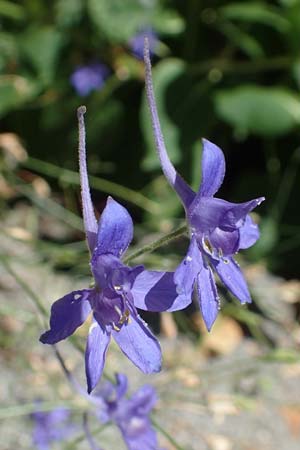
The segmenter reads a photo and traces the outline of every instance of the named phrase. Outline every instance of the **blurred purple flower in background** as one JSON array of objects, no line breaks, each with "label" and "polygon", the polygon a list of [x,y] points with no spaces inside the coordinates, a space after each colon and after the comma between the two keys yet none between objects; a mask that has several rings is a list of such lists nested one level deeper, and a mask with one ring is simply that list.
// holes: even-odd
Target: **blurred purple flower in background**
[{"label": "blurred purple flower in background", "polygon": [[149,416],[157,400],[156,392],[152,386],[148,385],[144,385],[128,398],[125,397],[128,386],[128,382],[127,377],[123,374],[116,374],[116,384],[107,382],[97,388],[95,392],[91,395],[91,399],[97,407],[96,415],[102,423],[112,422],[117,425],[127,446],[128,450],[159,450],[156,433],[151,424]]},{"label": "blurred purple flower in background", "polygon": [[218,295],[212,269],[214,269],[225,286],[242,304],[251,302],[250,294],[242,272],[232,256],[241,249],[250,248],[259,238],[258,226],[254,223],[249,213],[264,200],[264,196],[244,203],[237,204],[213,197],[223,182],[225,171],[225,160],[221,149],[207,140],[203,139],[202,167],[202,177],[198,192],[195,193],[176,171],[168,156],[161,129],[154,95],[148,42],[145,40],[146,89],[157,151],[163,171],[168,181],[178,195],[185,209],[191,240],[187,255],[175,272],[174,280],[179,292],[191,297],[196,283],[199,303],[207,329],[210,330],[216,318],[220,308]]},{"label": "blurred purple flower in background", "polygon": [[50,450],[52,442],[62,441],[72,435],[75,429],[73,425],[70,422],[70,410],[63,408],[59,408],[49,411],[38,411],[38,407],[39,403],[37,401],[37,411],[31,414],[31,418],[34,422],[33,437],[33,444],[40,450]]},{"label": "blurred purple flower in background", "polygon": [[159,41],[157,35],[151,28],[148,28],[143,30],[134,36],[129,40],[129,46],[134,56],[138,59],[143,60],[143,56],[144,44],[145,37],[147,37],[149,44],[149,51],[151,56],[155,55],[155,51]]},{"label": "blurred purple flower in background", "polygon": [[41,343],[54,344],[70,336],[93,312],[93,321],[88,336],[85,359],[88,393],[93,390],[102,374],[107,350],[112,336],[124,354],[144,373],[158,372],[161,367],[161,352],[159,343],[146,324],[137,313],[136,304],[141,308],[159,311],[183,309],[190,301],[183,295],[178,295],[173,279],[173,272],[146,271],[142,265],[131,268],[123,264],[120,259],[127,249],[133,237],[133,222],[127,210],[110,197],[98,223],[95,216],[90,194],[86,162],[84,115],[86,108],[81,106],[78,110],[79,128],[79,158],[84,226],[88,244],[92,256],[90,265],[95,282],[95,288],[73,291],[56,301],[51,307],[50,328],[40,338]]},{"label": "blurred purple flower in background", "polygon": [[85,96],[89,95],[91,91],[95,90],[99,90],[102,88],[109,73],[109,68],[105,64],[96,62],[88,65],[79,66],[75,69],[70,78],[71,85],[73,86],[79,96]]}]

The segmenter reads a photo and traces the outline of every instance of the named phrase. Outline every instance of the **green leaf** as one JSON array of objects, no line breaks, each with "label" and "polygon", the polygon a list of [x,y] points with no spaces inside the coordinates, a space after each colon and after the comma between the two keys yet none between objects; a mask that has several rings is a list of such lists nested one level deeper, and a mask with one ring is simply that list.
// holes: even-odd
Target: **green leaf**
[{"label": "green leaf", "polygon": [[175,10],[170,10],[165,9],[161,10],[156,10],[153,19],[153,26],[155,30],[159,33],[166,35],[177,35],[183,32],[185,27],[184,20],[178,14]]},{"label": "green leaf", "polygon": [[296,57],[299,57],[299,51],[300,29],[300,1],[298,0],[296,5],[292,6],[286,11],[286,15],[291,25],[291,29],[287,37],[289,42],[290,49]]},{"label": "green leaf", "polygon": [[[167,110],[166,99],[167,90],[172,82],[185,74],[185,65],[182,61],[175,59],[168,59],[159,63],[153,70],[153,80],[159,117],[166,144],[170,158],[174,164],[180,162],[180,145],[179,147],[180,135],[179,130],[170,117]],[[149,113],[146,94],[144,92],[141,108],[141,125],[143,133],[147,146],[148,152],[146,157],[143,162],[144,169],[151,170],[160,166],[156,152],[150,115]]]},{"label": "green leaf", "polygon": [[253,133],[265,137],[270,137],[279,136],[289,132],[294,127],[300,124],[300,98],[298,94],[286,89],[262,87],[249,85],[217,92],[214,99],[217,115],[234,127],[237,132],[242,133]]},{"label": "green leaf", "polygon": [[26,15],[24,6],[19,5],[14,2],[15,3],[5,0],[0,0],[0,16],[1,16],[18,21],[22,21],[25,17]]},{"label": "green leaf", "polygon": [[279,0],[280,4],[285,7],[291,7],[299,5],[299,0]]},{"label": "green leaf", "polygon": [[29,80],[23,77],[15,75],[4,75],[0,77],[0,96],[1,100],[0,105],[0,117],[5,115],[8,112],[21,106],[31,99],[36,95],[37,91],[37,86]]},{"label": "green leaf", "polygon": [[88,11],[91,19],[101,34],[102,33],[109,39],[114,42],[127,42],[133,36],[142,30],[151,27],[160,33],[166,34],[175,35],[183,31],[184,27],[184,21],[175,10],[167,9],[157,0],[146,1],[136,0],[88,0]]},{"label": "green leaf", "polygon": [[126,41],[144,27],[151,25],[154,11],[158,1],[149,2],[149,6],[145,6],[140,0],[88,0],[88,9],[90,17],[100,31],[104,33],[107,37],[113,41],[118,42]]},{"label": "green leaf", "polygon": [[282,16],[282,13],[279,9],[273,8],[258,2],[237,2],[226,5],[218,10],[224,18],[231,20],[236,20],[248,23],[259,23],[273,27],[280,32],[285,32],[289,30],[290,26],[289,22],[286,18]]},{"label": "green leaf", "polygon": [[0,70],[3,69],[7,61],[11,61],[15,62],[17,58],[18,54],[17,45],[15,39],[15,38],[11,33],[1,32],[0,33]]},{"label": "green leaf", "polygon": [[83,10],[83,0],[57,0],[55,6],[56,18],[56,22],[58,26],[64,27],[68,27],[78,23],[81,18]]},{"label": "green leaf", "polygon": [[255,37],[248,33],[247,33],[231,23],[220,24],[220,29],[231,42],[237,47],[241,49],[244,53],[250,57],[255,59],[255,58],[264,56],[264,52],[262,47]]},{"label": "green leaf", "polygon": [[62,34],[54,28],[50,27],[46,27],[39,29],[29,29],[22,38],[21,45],[23,51],[37,72],[41,82],[48,85],[53,79],[56,71],[58,60],[60,50],[62,46],[63,40]]}]

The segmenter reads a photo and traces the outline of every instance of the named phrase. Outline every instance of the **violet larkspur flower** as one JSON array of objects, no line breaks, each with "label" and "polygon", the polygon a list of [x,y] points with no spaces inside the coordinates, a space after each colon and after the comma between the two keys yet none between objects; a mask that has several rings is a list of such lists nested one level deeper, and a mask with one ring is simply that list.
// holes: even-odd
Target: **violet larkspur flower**
[{"label": "violet larkspur flower", "polygon": [[138,59],[143,60],[144,41],[146,37],[147,37],[149,44],[149,51],[151,56],[154,55],[158,42],[157,34],[150,28],[146,28],[138,33],[129,40],[129,46],[134,56]]},{"label": "violet larkspur flower", "polygon": [[33,436],[33,444],[40,450],[50,450],[53,442],[62,441],[67,438],[74,432],[74,426],[70,422],[70,410],[63,408],[59,408],[49,411],[38,411],[38,402],[37,405],[37,411],[31,414],[31,417],[34,423]]},{"label": "violet larkspur flower", "polygon": [[89,331],[85,355],[85,359],[88,393],[93,390],[102,374],[107,348],[112,336],[124,354],[144,373],[158,372],[161,367],[161,351],[158,341],[138,314],[134,303],[138,302],[142,309],[148,309],[148,302],[156,311],[181,309],[187,305],[189,301],[184,295],[178,295],[173,280],[173,274],[166,272],[146,271],[142,265],[131,268],[123,264],[120,259],[128,247],[133,237],[133,222],[127,210],[109,196],[98,225],[94,212],[90,194],[86,162],[84,117],[85,107],[80,107],[78,111],[79,127],[79,160],[84,226],[88,244],[91,254],[91,269],[95,282],[95,288],[73,291],[55,302],[51,307],[50,329],[40,337],[41,343],[54,344],[70,336],[87,318],[92,311],[94,320]]},{"label": "violet larkspur flower", "polygon": [[78,94],[78,95],[83,97],[89,95],[91,91],[95,90],[99,90],[102,88],[109,73],[109,69],[105,64],[101,63],[90,63],[92,64],[79,66],[75,69],[70,78],[70,82]]},{"label": "violet larkspur flower", "polygon": [[199,190],[195,193],[176,171],[168,156],[161,129],[154,95],[149,50],[147,40],[145,40],[144,58],[146,69],[146,89],[157,151],[163,171],[168,181],[178,195],[185,209],[190,232],[191,240],[187,255],[175,272],[174,280],[179,292],[184,292],[186,296],[192,296],[193,288],[196,283],[200,307],[207,329],[210,330],[217,316],[220,305],[212,268],[214,269],[225,286],[242,304],[252,302],[246,282],[238,265],[233,258],[234,253],[253,245],[259,237],[259,229],[248,214],[265,199],[262,197],[243,203],[236,204],[214,197],[222,183],[225,173],[225,160],[221,149],[207,140],[203,138],[202,169],[202,177]]},{"label": "violet larkspur flower", "polygon": [[120,430],[123,438],[127,446],[128,450],[159,450],[156,433],[151,424],[149,416],[157,400],[156,392],[152,386],[148,385],[144,385],[129,398],[125,397],[127,391],[128,383],[127,377],[123,374],[116,374],[116,384],[107,382],[99,386],[90,398],[97,407],[97,416],[102,423],[114,422]]}]

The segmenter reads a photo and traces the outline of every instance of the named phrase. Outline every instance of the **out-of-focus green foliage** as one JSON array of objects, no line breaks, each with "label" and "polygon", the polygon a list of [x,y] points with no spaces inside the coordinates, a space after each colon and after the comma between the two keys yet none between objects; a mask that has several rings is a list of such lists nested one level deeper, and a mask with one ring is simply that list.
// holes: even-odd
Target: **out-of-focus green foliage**
[{"label": "out-of-focus green foliage", "polygon": [[216,101],[216,109],[221,118],[233,126],[236,131],[242,134],[252,133],[264,137],[273,137],[280,136],[292,131],[296,127],[300,125],[300,96],[286,89],[278,88],[261,87],[253,85],[244,85],[244,86],[224,91],[217,92],[215,99]]},{"label": "out-of-focus green foliage", "polygon": [[98,32],[113,42],[126,42],[145,27],[153,26],[157,30],[168,34],[172,34],[182,30],[183,26],[183,22],[175,11],[164,7],[163,3],[158,0],[143,1],[131,0],[112,0],[108,2],[105,0],[87,0],[88,10],[91,18],[95,25]]},{"label": "out-of-focus green foliage", "polygon": [[[175,216],[182,217],[176,197],[168,188],[160,173],[154,145],[143,85],[143,63],[131,54],[130,41],[142,29],[153,29],[159,40],[153,58],[153,73],[160,118],[169,154],[181,173],[196,189],[200,179],[201,136],[209,138],[225,150],[228,172],[220,196],[236,202],[266,194],[267,200],[257,213],[263,232],[261,241],[247,255],[254,259],[264,258],[274,270],[290,276],[297,276],[300,230],[298,191],[299,187],[300,99],[300,0],[225,1],[169,0],[31,0],[17,1],[1,0],[0,5],[0,106],[1,132],[12,132],[18,135],[31,157],[71,170],[77,170],[76,141],[76,107],[82,103],[87,105],[87,130],[90,173],[120,185],[120,198],[133,204],[132,212],[143,230],[170,230]],[[70,78],[78,66],[84,66],[98,61],[108,66],[109,75],[101,89],[93,91],[82,99],[71,85]],[[29,160],[22,165],[44,177],[72,212],[79,213],[79,204],[74,200],[73,181],[61,175],[61,169],[55,174],[31,166]],[[100,183],[93,195],[101,211],[108,187]],[[151,203],[133,195],[133,191],[141,191]]]}]

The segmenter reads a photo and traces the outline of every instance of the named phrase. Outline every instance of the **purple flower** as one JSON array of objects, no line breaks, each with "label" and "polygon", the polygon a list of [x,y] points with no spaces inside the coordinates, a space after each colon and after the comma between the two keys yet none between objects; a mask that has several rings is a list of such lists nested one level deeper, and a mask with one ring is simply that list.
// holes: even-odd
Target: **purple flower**
[{"label": "purple flower", "polygon": [[97,416],[102,423],[112,422],[116,424],[120,430],[127,446],[128,450],[159,450],[156,433],[151,424],[149,416],[157,400],[156,394],[154,388],[149,385],[144,385],[129,398],[125,398],[128,382],[127,377],[123,374],[116,374],[117,385],[107,382],[101,386],[92,394],[91,399],[97,407]]},{"label": "purple flower", "polygon": [[154,96],[148,43],[145,41],[146,88],[156,145],[162,168],[167,179],[178,195],[185,209],[190,232],[191,240],[187,255],[175,272],[174,279],[179,292],[191,297],[195,283],[197,286],[198,298],[203,317],[208,330],[210,330],[217,316],[219,308],[219,299],[213,274],[212,269],[216,271],[220,279],[227,288],[242,304],[252,302],[246,282],[238,265],[232,257],[241,249],[247,248],[253,245],[259,237],[259,229],[248,214],[265,199],[262,197],[243,203],[236,204],[214,197],[222,183],[225,173],[225,160],[221,149],[207,140],[203,139],[202,168],[202,175],[201,182],[198,192],[194,192],[176,171],[169,158],[166,150],[160,125]]},{"label": "purple flower", "polygon": [[149,47],[150,55],[152,56],[155,52],[155,50],[159,41],[158,40],[157,35],[151,28],[147,28],[134,36],[129,40],[129,46],[134,56],[138,59],[143,60],[143,56],[144,42],[145,38],[147,38],[149,43]]},{"label": "purple flower", "polygon": [[133,237],[133,222],[127,210],[109,196],[98,225],[94,212],[89,187],[86,162],[84,117],[85,107],[80,107],[78,111],[79,127],[79,151],[80,173],[84,226],[91,255],[91,269],[95,282],[95,287],[71,292],[55,302],[51,307],[50,329],[40,337],[41,343],[54,344],[70,336],[77,328],[83,324],[92,311],[94,320],[89,331],[85,355],[85,359],[88,393],[93,390],[102,374],[107,349],[112,336],[124,354],[144,373],[158,372],[161,367],[161,351],[158,341],[137,313],[136,302],[140,308],[160,311],[182,309],[190,302],[184,295],[178,295],[172,273],[146,271],[142,265],[131,268],[124,265],[121,260]]},{"label": "purple flower", "polygon": [[99,90],[102,88],[109,73],[109,70],[107,66],[101,63],[93,63],[88,65],[83,66],[79,66],[75,69],[70,78],[70,82],[80,97],[81,96],[87,96],[91,91],[95,90]]},{"label": "purple flower", "polygon": [[[36,447],[40,450],[48,450],[51,448],[51,444],[56,441],[62,441],[66,438],[70,436],[74,430],[74,427],[71,425],[69,420],[70,416],[70,411],[64,408],[58,408],[51,411],[37,411],[31,414],[31,417],[34,422],[33,437],[33,442]],[[37,408],[38,410],[38,403]]]}]

